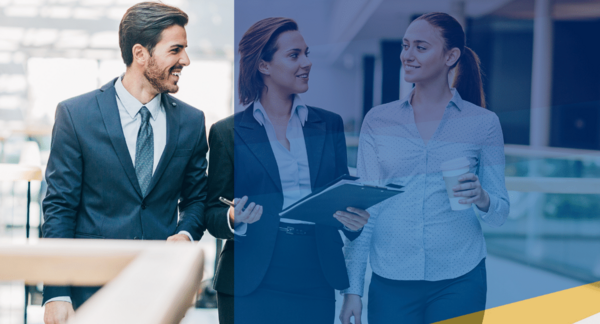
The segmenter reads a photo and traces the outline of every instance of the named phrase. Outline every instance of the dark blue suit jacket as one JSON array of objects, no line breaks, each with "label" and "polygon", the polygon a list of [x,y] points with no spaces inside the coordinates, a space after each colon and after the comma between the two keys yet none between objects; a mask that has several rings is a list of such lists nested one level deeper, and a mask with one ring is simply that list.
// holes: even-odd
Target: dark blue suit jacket
[{"label": "dark blue suit jacket", "polygon": [[[151,180],[146,196],[142,196],[132,161],[126,145],[119,114],[114,85],[116,78],[98,90],[61,102],[57,107],[55,124],[53,129],[51,151],[46,173],[48,188],[43,204],[44,216],[43,233],[45,238],[125,239],[162,240],[182,230],[192,233],[195,240],[199,240],[204,230],[203,217],[206,192],[207,145],[203,112],[167,94],[162,94],[162,103],[166,113],[167,125],[167,139],[165,149]],[[59,296],[71,296],[75,306],[79,306],[89,295],[76,288],[48,286],[44,291],[44,300]]]},{"label": "dark blue suit jacket", "polygon": [[[247,195],[250,201],[263,206],[263,215],[259,221],[248,225],[246,236],[234,236],[230,234],[220,238],[228,239],[222,252],[217,269],[215,288],[220,292],[232,295],[241,296],[249,294],[255,290],[262,280],[269,266],[275,245],[280,219],[278,215],[282,209],[284,200],[277,163],[265,130],[253,117],[253,104],[246,109],[223,121],[216,124],[211,131],[211,155],[216,154],[224,159],[228,156],[235,160],[229,162],[223,161],[210,166],[209,177],[218,177],[220,186],[232,189],[222,190],[224,195],[234,195],[230,199]],[[342,118],[338,115],[318,108],[308,107],[308,118],[303,129],[309,165],[312,191],[319,190],[338,177],[348,173],[346,148]],[[316,236],[319,260],[325,276],[331,286],[337,289],[347,288],[349,284],[342,248],[343,243],[338,229],[330,226],[316,225]],[[215,213],[207,212],[212,217],[225,218],[226,208],[211,203],[210,198],[208,204],[219,211]],[[349,239],[355,239],[361,232],[343,231]],[[221,149],[228,154],[220,154]],[[209,231],[213,232],[209,225]]]}]

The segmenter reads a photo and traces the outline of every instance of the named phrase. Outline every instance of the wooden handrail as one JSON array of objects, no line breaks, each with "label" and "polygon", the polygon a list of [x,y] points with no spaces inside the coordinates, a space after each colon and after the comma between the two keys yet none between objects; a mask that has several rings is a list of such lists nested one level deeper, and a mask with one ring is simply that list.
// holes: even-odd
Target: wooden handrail
[{"label": "wooden handrail", "polygon": [[33,166],[16,164],[0,163],[0,181],[42,181],[42,172],[41,168],[37,166]]},{"label": "wooden handrail", "polygon": [[505,147],[505,155],[528,157],[535,158],[548,158],[572,160],[579,160],[600,159],[600,151],[592,150],[551,147],[535,147],[524,145],[515,145],[507,144]]},{"label": "wooden handrail", "polygon": [[[600,151],[596,150],[574,149],[570,148],[550,147],[536,147],[525,145],[506,144],[504,147],[505,154],[511,156],[518,156],[534,158],[552,158],[556,159],[579,160],[600,159]],[[348,147],[354,147],[358,146],[359,140],[359,136],[346,136],[346,142]]]},{"label": "wooden handrail", "polygon": [[506,177],[505,179],[507,189],[512,191],[529,192],[553,193],[562,194],[600,194],[600,179],[588,178],[562,178],[540,177]]},{"label": "wooden handrail", "polygon": [[52,131],[53,127],[52,125],[28,125],[24,127],[19,127],[11,129],[12,134],[19,134],[31,136],[48,136],[52,135]]},{"label": "wooden handrail", "polygon": [[93,240],[69,240],[43,239],[36,243],[18,244],[0,243],[0,266],[0,280],[20,280],[30,283],[44,282],[54,284],[83,285],[94,285],[107,284],[77,311],[68,324],[131,323],[164,324],[178,323],[192,304],[192,300],[202,278],[204,257],[202,249],[198,244],[180,243],[167,243],[159,241]]}]

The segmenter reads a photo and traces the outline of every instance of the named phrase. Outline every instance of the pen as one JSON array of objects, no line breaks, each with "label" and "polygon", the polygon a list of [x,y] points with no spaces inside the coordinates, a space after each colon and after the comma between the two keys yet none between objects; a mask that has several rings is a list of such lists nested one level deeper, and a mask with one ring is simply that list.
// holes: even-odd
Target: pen
[{"label": "pen", "polygon": [[223,197],[219,197],[219,200],[227,205],[229,205],[231,207],[235,208],[235,203]]}]

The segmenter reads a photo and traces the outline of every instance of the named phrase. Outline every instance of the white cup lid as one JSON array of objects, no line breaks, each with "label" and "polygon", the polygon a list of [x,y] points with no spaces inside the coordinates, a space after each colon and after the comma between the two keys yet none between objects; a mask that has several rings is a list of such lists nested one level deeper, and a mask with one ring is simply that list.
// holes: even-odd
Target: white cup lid
[{"label": "white cup lid", "polygon": [[443,171],[456,170],[471,166],[469,160],[465,157],[459,157],[461,158],[457,158],[443,162],[441,165],[441,170]]}]

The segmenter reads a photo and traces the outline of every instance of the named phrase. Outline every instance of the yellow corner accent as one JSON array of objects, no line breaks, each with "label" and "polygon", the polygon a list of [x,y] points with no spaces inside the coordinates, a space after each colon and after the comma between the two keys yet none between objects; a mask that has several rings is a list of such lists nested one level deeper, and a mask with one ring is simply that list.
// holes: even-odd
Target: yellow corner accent
[{"label": "yellow corner accent", "polygon": [[[443,324],[473,324],[477,323],[490,324],[528,324],[533,323],[556,324],[571,324],[577,322],[600,312],[600,281],[598,282],[589,284],[509,304],[490,309],[484,311],[466,315],[436,323]],[[483,315],[483,323],[481,318]]]}]

